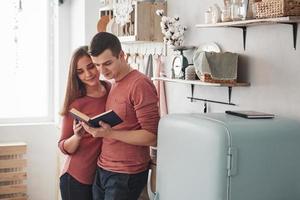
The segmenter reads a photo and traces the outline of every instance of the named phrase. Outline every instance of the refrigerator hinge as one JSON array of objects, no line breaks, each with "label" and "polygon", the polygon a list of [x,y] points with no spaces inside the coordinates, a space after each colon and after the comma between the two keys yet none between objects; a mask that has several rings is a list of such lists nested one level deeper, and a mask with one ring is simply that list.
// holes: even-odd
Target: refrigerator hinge
[{"label": "refrigerator hinge", "polygon": [[157,191],[154,196],[154,199],[152,200],[159,200],[159,195]]},{"label": "refrigerator hinge", "polygon": [[228,148],[227,157],[227,174],[228,176],[232,176],[237,174],[237,148],[235,147],[230,147]]}]

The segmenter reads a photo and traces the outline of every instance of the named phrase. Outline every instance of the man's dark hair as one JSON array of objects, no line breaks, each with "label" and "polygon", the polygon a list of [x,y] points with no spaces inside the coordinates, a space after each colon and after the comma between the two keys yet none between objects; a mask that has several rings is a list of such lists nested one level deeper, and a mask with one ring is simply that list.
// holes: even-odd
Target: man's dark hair
[{"label": "man's dark hair", "polygon": [[99,32],[93,37],[90,44],[89,51],[90,55],[95,57],[99,55],[108,49],[111,50],[113,56],[118,57],[120,52],[121,52],[121,44],[118,38],[114,35],[110,33],[106,32]]}]

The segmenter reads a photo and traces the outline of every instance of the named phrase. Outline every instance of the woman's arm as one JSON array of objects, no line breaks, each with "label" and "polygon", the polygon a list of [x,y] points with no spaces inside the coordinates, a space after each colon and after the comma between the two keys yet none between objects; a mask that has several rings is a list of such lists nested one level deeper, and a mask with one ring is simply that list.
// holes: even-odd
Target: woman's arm
[{"label": "woman's arm", "polygon": [[81,138],[84,133],[84,129],[83,129],[81,124],[79,123],[76,124],[72,117],[68,116],[64,116],[63,119],[62,124],[61,137],[58,144],[61,151],[65,154],[72,154],[76,151],[79,146]]}]

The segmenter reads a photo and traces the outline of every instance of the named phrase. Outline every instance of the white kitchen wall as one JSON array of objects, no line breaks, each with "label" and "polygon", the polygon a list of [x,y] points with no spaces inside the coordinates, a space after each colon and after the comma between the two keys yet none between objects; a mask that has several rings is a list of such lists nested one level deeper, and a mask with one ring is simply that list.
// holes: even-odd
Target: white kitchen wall
[{"label": "white kitchen wall", "polygon": [[[216,42],[221,46],[222,50],[240,53],[240,69],[243,80],[251,83],[251,87],[241,87],[233,88],[232,95],[232,102],[239,105],[236,107],[213,104],[209,104],[209,112],[223,112],[228,109],[250,109],[274,113],[280,115],[300,119],[300,108],[298,104],[300,100],[299,86],[300,78],[300,64],[299,60],[300,50],[299,38],[297,44],[297,50],[293,50],[292,32],[291,27],[286,25],[276,25],[249,27],[247,37],[247,46],[244,52],[243,47],[241,30],[225,28],[211,29],[196,29],[194,24],[204,23],[204,13],[207,8],[214,3],[222,4],[221,0],[212,1],[208,0],[168,0],[168,15],[179,15],[183,23],[188,26],[185,39],[185,45],[198,45],[208,42]],[[1,142],[23,141],[28,143],[28,192],[30,200],[52,200],[57,199],[57,191],[58,157],[57,140],[59,136],[59,131],[54,124],[7,126],[1,124],[0,129]],[[98,18],[98,0],[65,0],[63,5],[61,5],[58,16],[60,20],[59,27],[58,50],[58,67],[56,72],[58,76],[57,83],[57,105],[61,105],[65,87],[68,63],[72,50],[80,45],[87,44],[96,31],[96,25]],[[203,112],[203,102],[190,102],[185,97],[190,95],[190,86],[167,82],[167,92],[168,104],[170,113],[176,113]],[[196,86],[194,95],[197,97],[227,101],[227,88]],[[172,57],[172,51],[168,50],[167,67],[169,71]],[[187,56],[191,62],[192,54],[188,52]]]},{"label": "white kitchen wall", "polygon": [[96,0],[91,0],[87,1],[83,0],[64,0],[64,3],[60,6],[59,13],[59,25],[58,54],[58,58],[59,62],[58,66],[59,96],[59,100],[60,106],[63,100],[65,89],[70,58],[73,51],[77,48],[82,45],[88,45],[93,35],[96,34],[96,27],[98,20],[98,12],[100,3]]},{"label": "white kitchen wall", "polygon": [[27,160],[27,178],[28,196],[30,200],[55,200],[57,195],[57,182],[58,154],[57,143],[58,131],[53,123],[46,124],[41,124],[13,125],[0,125],[0,131],[1,143],[8,142],[25,142],[27,145],[27,152],[25,157]]},{"label": "white kitchen wall", "polygon": [[92,38],[97,32],[97,23],[99,19],[99,15],[100,1],[98,0],[91,0],[85,3],[85,41],[88,45]]},{"label": "white kitchen wall", "polygon": [[60,153],[57,147],[57,142],[59,138],[59,122],[60,118],[57,114],[64,98],[64,94],[68,68],[69,61],[72,51],[80,45],[88,44],[90,39],[96,32],[96,26],[98,19],[98,7],[99,1],[95,0],[83,1],[85,0],[64,0],[64,2],[59,8],[57,15],[59,23],[57,27],[58,38],[56,47],[57,51],[56,58],[57,56],[55,71],[56,76],[55,81],[55,113],[56,119],[49,123],[37,124],[0,125],[0,142],[9,142],[22,141],[27,143],[28,149],[26,156],[28,164],[27,170],[28,174],[27,180],[28,194],[28,199],[33,200],[52,200],[59,199],[58,194],[58,177],[60,170],[60,165],[63,161]]},{"label": "white kitchen wall", "polygon": [[[235,107],[225,105],[211,104],[208,105],[208,112],[222,112],[229,109],[247,109],[270,112],[283,116],[300,119],[300,107],[297,102],[300,102],[299,84],[300,78],[300,41],[298,37],[297,50],[293,50],[293,43],[292,30],[291,26],[285,25],[273,25],[249,27],[247,32],[246,51],[243,50],[242,30],[234,28],[195,28],[195,24],[204,23],[204,13],[209,7],[215,3],[222,5],[223,0],[187,0],[183,1],[173,0],[168,0],[168,15],[178,15],[183,24],[187,25],[188,29],[185,35],[185,45],[193,45],[197,46],[207,42],[215,42],[220,45],[223,51],[228,51],[240,53],[240,59],[239,72],[243,81],[251,82],[251,87],[241,87],[233,88],[232,93],[232,102],[239,105]],[[185,112],[203,112],[203,102],[191,102],[185,98],[190,95],[190,87],[186,85],[167,83],[167,92],[168,104],[170,113]],[[196,86],[194,95],[195,97],[227,101],[227,88],[220,88]],[[167,67],[169,72],[172,58],[172,51],[168,50],[168,63]],[[192,62],[192,53],[187,53],[189,62]]]}]

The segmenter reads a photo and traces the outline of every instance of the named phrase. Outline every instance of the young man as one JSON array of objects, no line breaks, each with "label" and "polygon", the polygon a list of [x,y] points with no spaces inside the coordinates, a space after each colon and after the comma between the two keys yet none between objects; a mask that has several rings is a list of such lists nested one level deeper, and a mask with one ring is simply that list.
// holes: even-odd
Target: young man
[{"label": "young man", "polygon": [[150,157],[149,152],[149,146],[156,146],[156,137],[159,118],[158,101],[156,90],[152,82],[144,75],[136,70],[134,70],[129,66],[124,57],[124,52],[122,51],[120,42],[117,37],[112,34],[104,32],[100,32],[93,37],[90,46],[90,52],[93,62],[101,73],[107,79],[113,79],[114,81],[107,99],[106,110],[112,109],[123,119],[123,123],[113,128],[107,124],[100,122],[101,128],[93,128],[83,124],[85,130],[94,136],[103,138],[102,152],[98,160],[98,166],[93,187],[94,200],[136,200],[147,182]]}]

